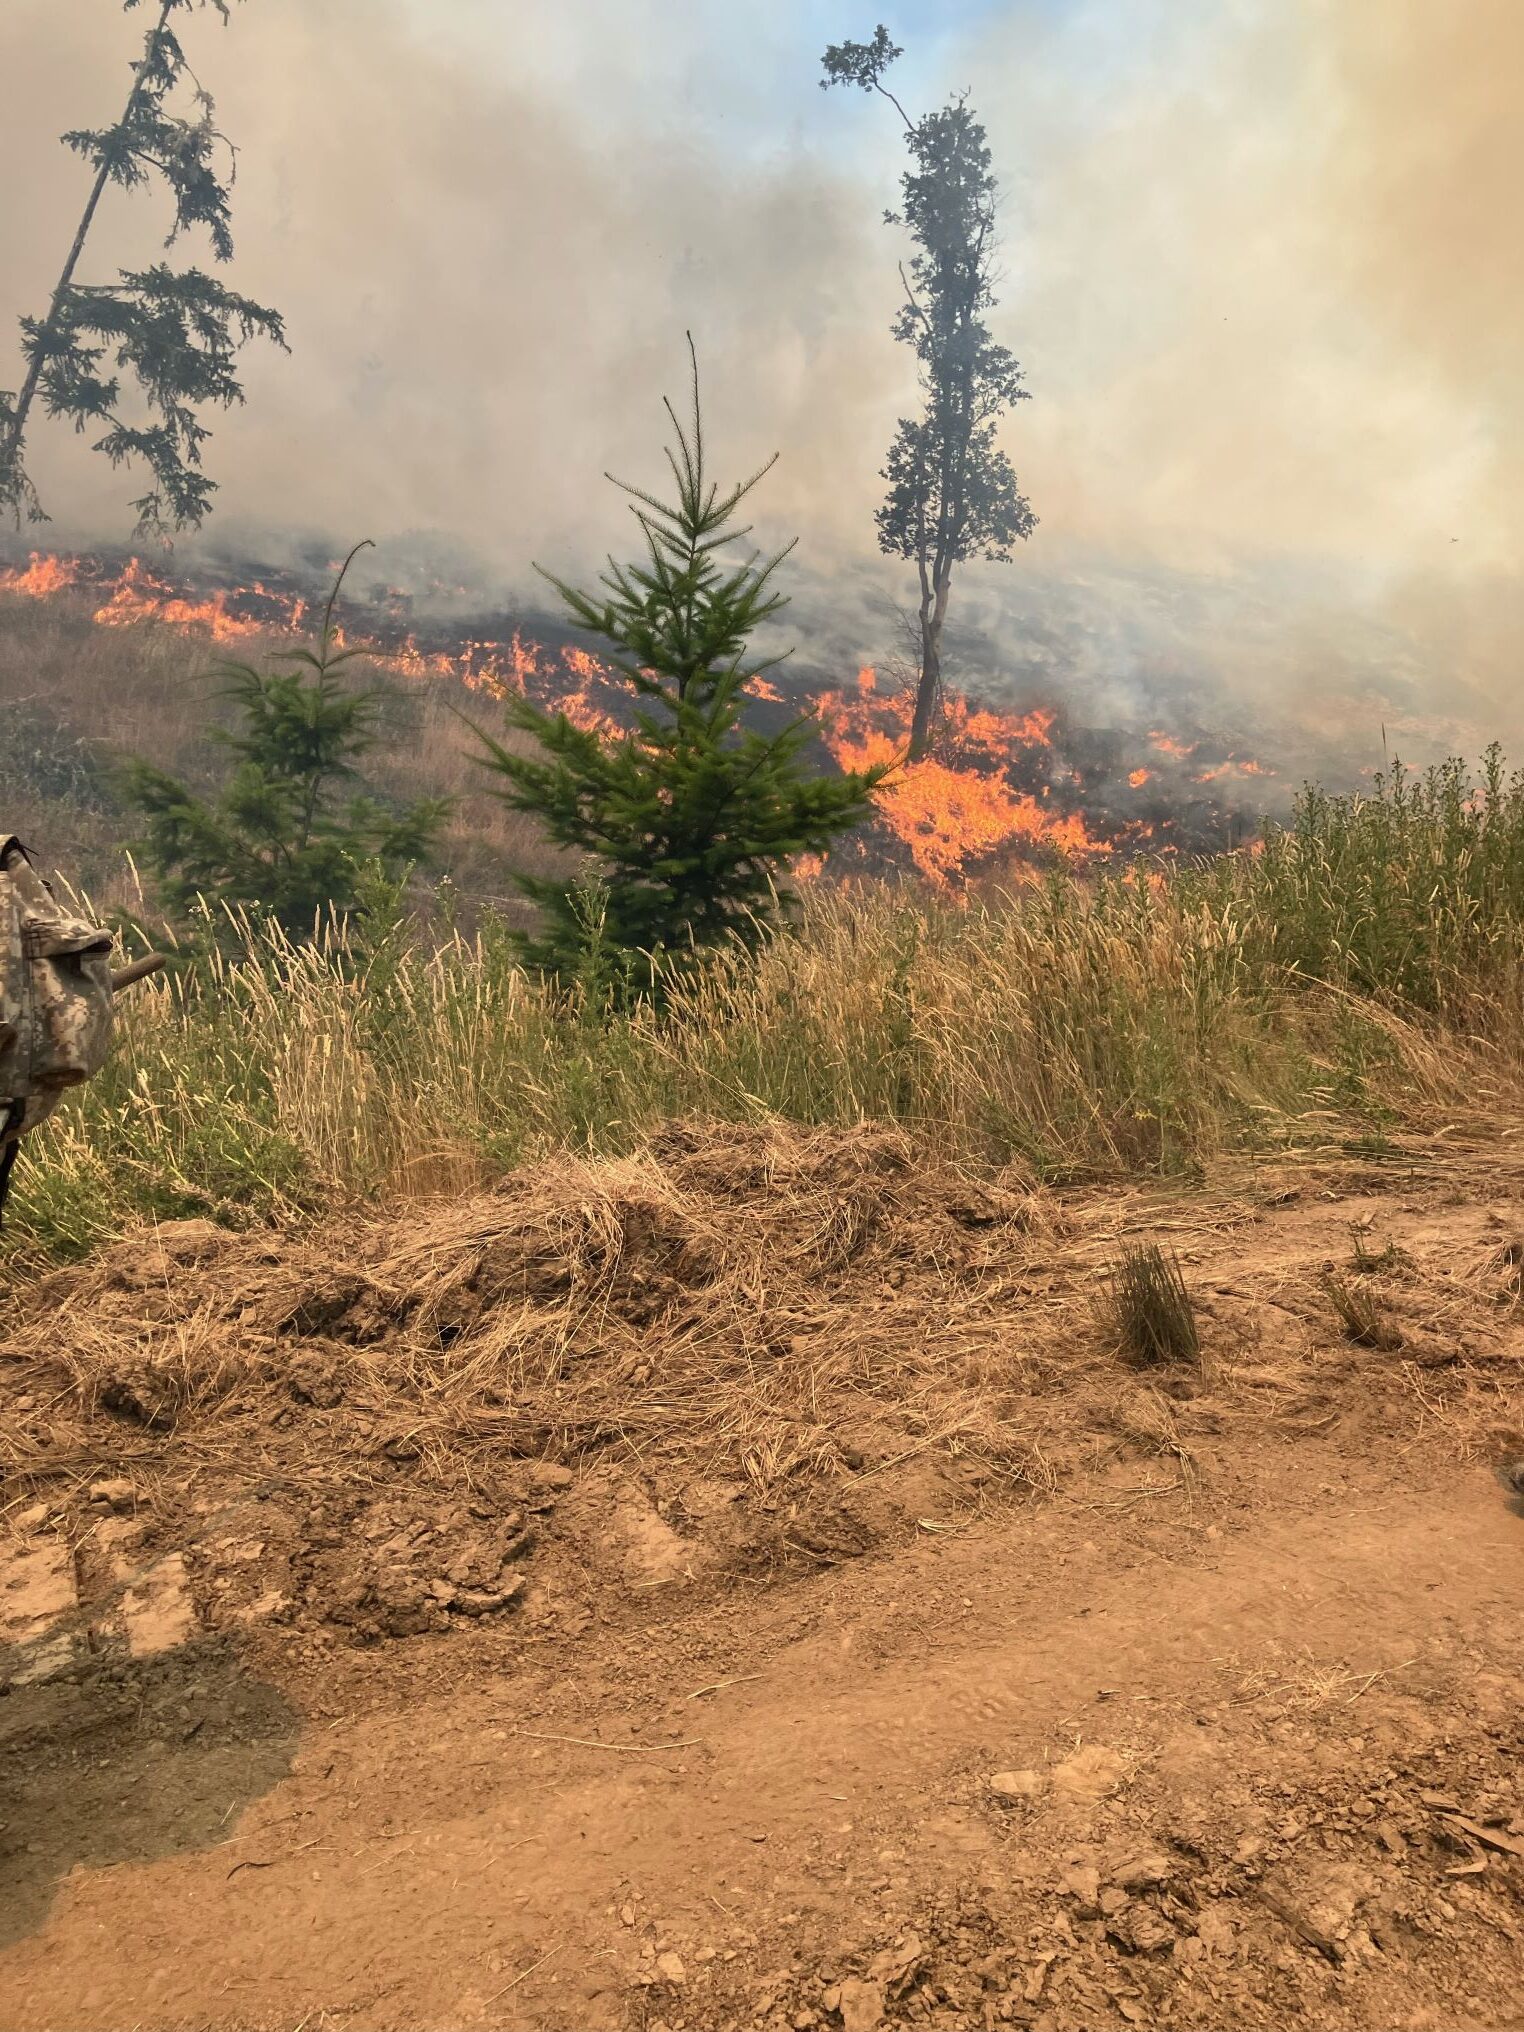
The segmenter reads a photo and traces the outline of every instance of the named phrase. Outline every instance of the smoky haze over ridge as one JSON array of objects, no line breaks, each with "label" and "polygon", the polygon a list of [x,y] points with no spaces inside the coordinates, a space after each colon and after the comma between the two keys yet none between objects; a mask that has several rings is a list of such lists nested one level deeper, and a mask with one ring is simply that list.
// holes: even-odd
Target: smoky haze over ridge
[{"label": "smoky haze over ridge", "polygon": [[[1524,140],[1511,110],[1524,77],[1524,12],[1505,0],[991,0],[989,5],[889,14],[912,110],[970,86],[1005,185],[1005,281],[994,324],[1025,364],[1031,390],[1005,437],[1042,524],[1013,566],[971,569],[953,590],[951,677],[978,688],[1043,692],[1089,716],[1136,717],[1180,696],[1256,732],[1316,722],[1371,760],[1383,721],[1415,752],[1493,735],[1524,748],[1515,674],[1520,627],[1520,253],[1508,211],[1524,180]],[[893,595],[909,596],[909,572],[876,558],[871,522],[885,445],[911,394],[905,357],[889,338],[898,243],[879,216],[896,199],[903,141],[882,101],[815,90],[820,48],[877,20],[802,0],[744,24],[714,0],[579,0],[549,22],[525,4],[249,0],[227,31],[199,16],[183,32],[239,151],[232,285],[286,313],[293,354],[246,353],[247,409],[213,419],[214,542],[374,536],[400,556],[420,531],[481,561],[494,585],[545,604],[528,560],[580,573],[629,536],[604,467],[643,483],[659,477],[660,395],[682,393],[684,327],[699,341],[715,455],[726,477],[783,453],[758,499],[760,539],[799,534],[789,627],[810,664],[846,663],[894,648]],[[109,0],[11,0],[4,187],[28,197],[0,213],[0,318],[44,305],[86,181],[55,136],[118,110],[140,21]],[[33,463],[59,521],[42,541],[121,539],[132,485],[39,422]],[[158,208],[113,198],[86,260],[87,275],[153,255]]]}]

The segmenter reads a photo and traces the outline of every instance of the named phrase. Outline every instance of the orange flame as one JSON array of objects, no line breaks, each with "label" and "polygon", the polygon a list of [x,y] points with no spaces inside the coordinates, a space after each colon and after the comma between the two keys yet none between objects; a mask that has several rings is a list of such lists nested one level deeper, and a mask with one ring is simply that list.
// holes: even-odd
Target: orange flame
[{"label": "orange flame", "polygon": [[1196,744],[1185,744],[1158,730],[1153,730],[1149,736],[1150,743],[1158,752],[1176,759],[1187,759],[1196,752]]},{"label": "orange flame", "polygon": [[[875,668],[864,664],[851,682],[811,700],[824,746],[844,770],[887,764],[891,772],[877,794],[877,819],[924,877],[944,891],[955,891],[971,866],[1002,850],[1046,850],[1076,859],[1113,854],[1123,844],[1174,850],[1160,835],[1170,829],[1119,818],[1108,837],[1077,808],[1092,777],[1055,752],[1056,712],[1041,706],[1020,714],[998,712],[952,692],[943,699],[936,757],[906,762],[912,714],[911,695],[881,688]],[[554,648],[525,639],[517,629],[505,639],[456,638],[448,649],[428,649],[400,627],[408,595],[394,588],[376,618],[377,634],[356,635],[353,645],[376,665],[410,679],[449,678],[493,697],[531,696],[581,729],[606,738],[628,738],[630,687],[623,674],[579,646]],[[92,560],[32,553],[25,567],[0,568],[0,592],[38,600],[73,591],[91,597],[93,618],[100,627],[121,628],[153,622],[230,644],[258,637],[287,638],[311,630],[312,610],[302,594],[260,583],[199,598],[187,595],[138,558],[107,579]],[[1263,764],[1234,756],[1203,768],[1199,748],[1155,728],[1147,737],[1155,753],[1181,761],[1197,757],[1196,784],[1276,774]],[[764,677],[746,687],[751,698],[787,706],[790,697]],[[1155,780],[1157,770],[1139,765],[1124,775],[1133,790]],[[814,879],[822,863],[807,855],[794,868],[798,879]]]},{"label": "orange flame", "polygon": [[1192,781],[1203,784],[1228,779],[1240,779],[1245,777],[1274,776],[1277,772],[1251,758],[1230,758],[1193,776]]},{"label": "orange flame", "polygon": [[[217,642],[228,642],[259,634],[293,629],[299,623],[302,602],[294,601],[292,618],[284,624],[258,621],[234,615],[228,611],[228,595],[220,592],[203,601],[190,601],[175,595],[137,560],[130,560],[108,601],[93,614],[97,626],[124,627],[155,619],[179,628],[205,629]],[[256,584],[254,591],[262,593],[264,589]]]},{"label": "orange flame", "polygon": [[1015,717],[979,707],[956,693],[945,697],[940,746],[958,762],[929,757],[910,764],[905,759],[913,708],[910,696],[879,693],[875,669],[864,665],[853,688],[827,693],[815,702],[824,745],[845,771],[890,764],[892,772],[877,793],[877,814],[902,841],[917,869],[940,888],[951,888],[969,860],[1019,842],[1074,855],[1111,853],[1111,843],[1094,837],[1081,815],[1046,810],[1037,797],[1010,784],[1006,771],[1021,754],[1051,749],[1056,714],[1042,707]]},{"label": "orange flame", "polygon": [[35,598],[46,598],[69,588],[77,582],[79,567],[71,561],[32,551],[27,569],[9,568],[0,571],[0,591]]}]

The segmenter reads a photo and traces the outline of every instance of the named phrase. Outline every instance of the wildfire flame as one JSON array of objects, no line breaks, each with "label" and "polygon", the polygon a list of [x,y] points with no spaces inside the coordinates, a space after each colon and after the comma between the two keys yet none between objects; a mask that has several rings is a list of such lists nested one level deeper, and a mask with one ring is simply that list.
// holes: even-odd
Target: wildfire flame
[{"label": "wildfire flame", "polygon": [[1149,738],[1151,744],[1157,752],[1175,759],[1184,760],[1192,756],[1196,751],[1196,744],[1185,744],[1161,731],[1155,730],[1150,733]]},{"label": "wildfire flame", "polygon": [[79,568],[74,561],[32,552],[27,569],[0,569],[0,590],[25,597],[46,598],[71,588],[78,582]]},{"label": "wildfire flame", "polygon": [[[99,626],[124,627],[154,619],[182,629],[204,629],[220,644],[267,632],[295,633],[299,629],[305,613],[305,601],[292,600],[288,614],[276,624],[230,613],[227,594],[220,592],[205,600],[193,601],[174,595],[138,559],[131,559],[106,603],[96,610],[93,619]],[[256,581],[251,590],[257,597],[268,598],[264,585]]]},{"label": "wildfire flame", "polygon": [[1020,761],[1037,759],[1042,776],[1050,774],[1056,714],[1040,707],[1020,716],[1003,715],[953,694],[945,698],[938,756],[905,762],[914,703],[910,693],[880,693],[874,668],[861,668],[853,689],[826,693],[815,702],[825,746],[844,770],[858,770],[887,763],[894,769],[878,793],[878,816],[904,844],[915,867],[938,887],[948,888],[971,862],[1018,843],[1049,848],[1071,857],[1109,854],[1113,843],[1092,833],[1082,814],[1051,808],[1051,785],[1045,780],[1036,791],[1014,785],[1009,777]]},{"label": "wildfire flame", "polygon": [[[1179,843],[1222,844],[1225,809],[1192,791],[1182,801],[1201,816],[1200,833],[1175,839],[1175,820],[1162,811],[1160,774],[1178,797],[1186,785],[1229,784],[1276,773],[1258,761],[1154,730],[1146,738],[1159,763],[1129,767],[1115,758],[1082,769],[1057,713],[1045,707],[1005,714],[950,692],[942,702],[934,756],[906,762],[913,706],[910,692],[883,689],[872,665],[863,665],[852,684],[806,696],[758,677],[747,690],[763,706],[813,712],[825,750],[846,771],[888,763],[866,852],[870,863],[912,867],[936,887],[955,895],[968,872],[1002,858],[1029,861],[1056,854],[1084,866],[1128,850],[1174,851]],[[417,639],[406,594],[393,587],[368,611],[345,605],[349,632],[337,631],[340,645],[359,649],[375,664],[410,680],[450,679],[495,697],[528,696],[587,732],[629,738],[632,688],[621,673],[575,643],[557,647],[525,638],[520,630],[472,635],[443,623],[422,623],[440,648]],[[25,566],[0,567],[0,593],[38,601],[69,594],[92,601],[93,622],[106,629],[154,624],[208,637],[219,645],[306,635],[314,626],[311,594],[264,579],[199,596],[135,556],[115,568],[98,559],[32,553]],[[807,880],[820,872],[819,860],[805,856],[794,872]],[[458,598],[466,589],[437,582],[429,590]]]},{"label": "wildfire flame", "polygon": [[[91,615],[97,626],[119,628],[155,623],[229,644],[253,638],[299,636],[312,626],[312,604],[304,595],[273,589],[260,579],[234,591],[217,590],[205,598],[185,597],[141,559],[130,557],[115,578],[102,583],[87,577],[81,560],[32,552],[27,567],[0,569],[0,593],[43,599],[74,590],[106,595]],[[518,629],[504,641],[467,639],[453,652],[424,650],[411,632],[393,647],[367,637],[351,636],[341,627],[334,629],[337,646],[362,648],[371,662],[408,679],[451,678],[492,695],[533,694],[563,712],[577,727],[606,734],[624,733],[625,726],[611,706],[626,690],[618,674],[576,645],[556,650],[524,640]]]}]

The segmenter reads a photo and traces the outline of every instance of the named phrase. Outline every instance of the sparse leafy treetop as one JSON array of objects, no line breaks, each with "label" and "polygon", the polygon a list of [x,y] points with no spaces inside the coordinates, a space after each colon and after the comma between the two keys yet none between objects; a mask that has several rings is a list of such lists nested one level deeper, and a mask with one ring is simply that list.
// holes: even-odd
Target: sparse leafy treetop
[{"label": "sparse leafy treetop", "polygon": [[986,320],[993,298],[997,188],[985,129],[961,95],[914,122],[881,80],[900,53],[881,24],[870,42],[832,45],[822,58],[822,90],[839,84],[877,92],[893,105],[905,127],[911,163],[902,176],[903,209],[885,213],[886,222],[909,232],[913,250],[900,269],[905,297],[891,329],[915,354],[923,400],[921,416],[900,420],[882,473],[889,487],[875,518],[881,550],[916,563],[921,588],[917,622],[921,659],[909,755],[915,761],[928,751],[941,677],[941,639],[954,565],[973,556],[1006,562],[1037,521],[996,436],[1000,417],[1028,394],[1011,351],[994,341]]},{"label": "sparse leafy treetop", "polygon": [[911,124],[896,98],[882,84],[882,75],[903,52],[899,46],[893,45],[885,27],[879,24],[870,43],[846,42],[828,47],[821,62],[826,75],[820,82],[820,89],[827,90],[833,85],[856,85],[865,92],[877,90],[894,104],[908,128]]},{"label": "sparse leafy treetop", "polygon": [[[205,229],[216,261],[233,258],[230,214],[233,150],[216,126],[213,102],[188,65],[171,17],[197,6],[209,6],[227,21],[229,0],[153,0],[159,18],[148,31],[122,116],[109,127],[73,129],[61,138],[94,169],[94,182],[74,241],[46,315],[21,318],[24,379],[18,393],[0,392],[0,511],[34,520],[47,519],[25,463],[27,424],[38,397],[47,416],[67,418],[78,432],[103,427],[95,446],[116,466],[139,460],[149,469],[150,487],[134,501],[138,533],[159,536],[203,521],[216,486],[201,469],[201,449],[209,433],[196,412],[207,403],[228,406],[243,399],[234,364],[239,347],[258,335],[285,346],[280,315],[228,289],[198,268],[176,271],[165,264],[119,272],[113,283],[81,284],[74,275],[106,187],[133,192],[160,180],[174,206],[166,248],[191,229]],[[175,96],[188,84],[190,111],[178,111]],[[129,421],[134,406],[147,420]],[[141,0],[122,0],[130,12]]]},{"label": "sparse leafy treetop", "polygon": [[902,176],[903,212],[889,219],[908,228],[916,248],[904,270],[907,295],[893,323],[894,336],[915,350],[926,404],[921,418],[901,420],[884,473],[890,488],[876,519],[884,551],[912,560],[924,549],[949,564],[975,555],[1008,562],[1013,544],[1029,535],[1036,522],[1008,456],[995,442],[998,419],[1029,395],[1013,353],[993,340],[984,317],[994,303],[991,267],[997,193],[985,131],[961,99],[921,119],[907,137],[915,165]]}]

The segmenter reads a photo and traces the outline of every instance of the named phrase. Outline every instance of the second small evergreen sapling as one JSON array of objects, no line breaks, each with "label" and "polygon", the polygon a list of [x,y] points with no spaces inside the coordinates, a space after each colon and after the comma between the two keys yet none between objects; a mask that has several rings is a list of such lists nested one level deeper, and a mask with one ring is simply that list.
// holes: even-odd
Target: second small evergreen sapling
[{"label": "second small evergreen sapling", "polygon": [[427,797],[391,811],[358,788],[358,760],[374,743],[379,700],[375,691],[352,689],[338,674],[359,652],[341,647],[333,612],[353,550],[329,595],[316,650],[293,649],[288,669],[265,672],[245,663],[226,663],[218,670],[242,724],[215,736],[238,760],[217,797],[206,800],[155,764],[137,758],[126,766],[123,787],[126,800],[147,822],[141,850],[160,880],[170,909],[187,913],[203,898],[273,918],[291,938],[308,937],[327,913],[356,913],[377,883],[399,885],[411,867],[426,860],[451,810],[450,798]]}]

